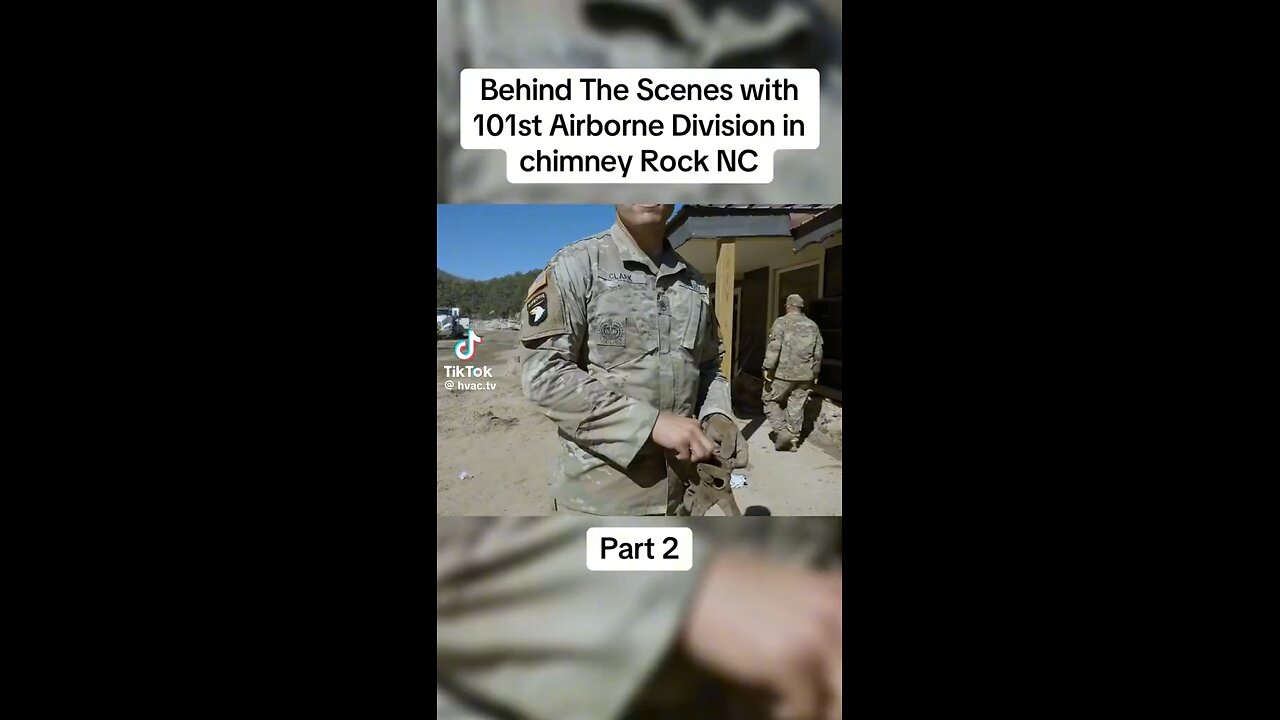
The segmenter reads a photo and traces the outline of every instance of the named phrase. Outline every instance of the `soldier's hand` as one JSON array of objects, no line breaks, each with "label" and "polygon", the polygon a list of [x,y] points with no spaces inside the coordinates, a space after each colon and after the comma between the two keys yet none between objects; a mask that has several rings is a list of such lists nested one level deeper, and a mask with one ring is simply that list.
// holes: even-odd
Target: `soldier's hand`
[{"label": "soldier's hand", "polygon": [[683,417],[667,411],[661,411],[652,432],[652,440],[661,447],[674,451],[678,459],[700,462],[710,458],[714,452],[714,445],[702,430],[701,423],[696,419]]},{"label": "soldier's hand", "polygon": [[840,575],[797,569],[741,555],[727,553],[715,558],[695,599],[681,636],[683,646],[691,658],[720,678],[767,693],[772,697],[774,718],[800,719],[838,718],[842,703],[842,587]]},{"label": "soldier's hand", "polygon": [[745,468],[748,463],[748,446],[737,425],[732,419],[723,414],[718,413],[710,416],[704,421],[704,432],[716,447],[716,454],[726,461],[727,465],[732,468]]}]

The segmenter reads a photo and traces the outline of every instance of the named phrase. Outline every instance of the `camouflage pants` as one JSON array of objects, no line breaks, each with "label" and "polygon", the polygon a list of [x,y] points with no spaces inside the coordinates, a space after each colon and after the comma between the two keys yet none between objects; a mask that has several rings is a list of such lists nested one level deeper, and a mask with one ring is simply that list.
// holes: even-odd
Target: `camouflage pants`
[{"label": "camouflage pants", "polygon": [[785,430],[794,438],[799,438],[804,419],[804,410],[814,384],[813,381],[792,381],[775,378],[771,383],[765,383],[763,397],[765,413],[774,432],[779,433]]}]

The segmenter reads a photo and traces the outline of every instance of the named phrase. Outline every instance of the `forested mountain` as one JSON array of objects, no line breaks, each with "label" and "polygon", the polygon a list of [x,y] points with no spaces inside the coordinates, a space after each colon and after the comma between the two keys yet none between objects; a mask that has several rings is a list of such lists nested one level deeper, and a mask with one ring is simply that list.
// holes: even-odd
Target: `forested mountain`
[{"label": "forested mountain", "polygon": [[540,270],[532,270],[481,281],[459,278],[437,268],[437,307],[459,307],[463,316],[479,319],[518,317],[529,287]]}]

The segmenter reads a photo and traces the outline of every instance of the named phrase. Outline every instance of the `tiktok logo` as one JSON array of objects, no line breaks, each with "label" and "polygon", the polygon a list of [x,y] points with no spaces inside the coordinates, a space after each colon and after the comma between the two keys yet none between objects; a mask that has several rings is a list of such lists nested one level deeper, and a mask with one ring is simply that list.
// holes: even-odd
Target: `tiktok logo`
[{"label": "tiktok logo", "polygon": [[461,360],[469,360],[474,357],[475,351],[475,346],[483,342],[482,338],[476,335],[473,330],[468,329],[468,338],[458,341],[454,351],[456,357]]}]

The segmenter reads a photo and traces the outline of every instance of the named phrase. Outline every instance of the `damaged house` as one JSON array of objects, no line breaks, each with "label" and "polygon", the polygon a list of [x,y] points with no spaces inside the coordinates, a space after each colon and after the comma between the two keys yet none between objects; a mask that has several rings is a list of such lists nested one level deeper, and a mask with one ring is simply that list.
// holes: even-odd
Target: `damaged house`
[{"label": "damaged house", "polygon": [[752,407],[760,407],[761,367],[772,322],[783,314],[784,299],[793,292],[805,299],[805,313],[817,323],[824,340],[824,359],[814,392],[828,405],[842,405],[842,205],[749,205],[683,205],[667,224],[667,239],[683,258],[701,272],[710,287],[714,309],[725,345],[722,370],[732,381],[736,402]]}]

